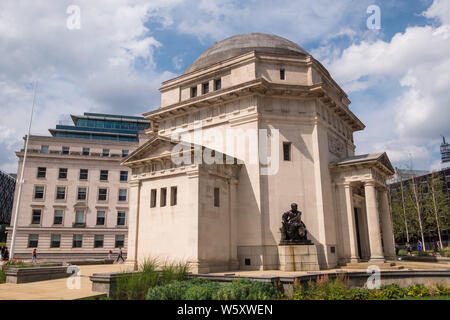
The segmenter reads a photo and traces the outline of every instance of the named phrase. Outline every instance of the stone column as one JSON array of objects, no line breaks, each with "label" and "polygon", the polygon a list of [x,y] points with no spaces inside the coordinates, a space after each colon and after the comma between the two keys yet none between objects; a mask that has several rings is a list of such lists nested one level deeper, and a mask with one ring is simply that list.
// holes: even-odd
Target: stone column
[{"label": "stone column", "polygon": [[354,213],[354,206],[353,201],[352,186],[348,183],[344,184],[345,193],[346,209],[346,213],[348,224],[349,243],[350,247],[350,262],[358,262],[359,260],[357,246],[357,240],[356,227]]},{"label": "stone column", "polygon": [[128,240],[127,257],[126,264],[131,265],[136,269],[138,265],[138,250],[139,220],[139,212],[140,196],[141,182],[138,180],[133,180],[129,182],[130,187],[129,190],[129,206],[128,229]]},{"label": "stone column", "polygon": [[229,179],[229,191],[230,225],[230,267],[229,265],[230,270],[236,270],[239,268],[239,264],[237,254],[237,235],[238,231],[237,218],[238,220],[236,207],[237,199],[237,189],[238,179]]},{"label": "stone column", "polygon": [[394,260],[395,258],[395,250],[394,241],[395,241],[394,237],[389,205],[387,192],[386,188],[381,189],[383,190],[379,190],[380,211],[381,219],[381,227],[383,239],[384,254],[387,259]]},{"label": "stone column", "polygon": [[385,262],[382,247],[380,229],[379,218],[379,214],[377,206],[377,201],[375,185],[375,181],[366,181],[365,184],[365,196],[367,217],[367,221],[369,236],[370,249],[371,253],[370,262]]}]

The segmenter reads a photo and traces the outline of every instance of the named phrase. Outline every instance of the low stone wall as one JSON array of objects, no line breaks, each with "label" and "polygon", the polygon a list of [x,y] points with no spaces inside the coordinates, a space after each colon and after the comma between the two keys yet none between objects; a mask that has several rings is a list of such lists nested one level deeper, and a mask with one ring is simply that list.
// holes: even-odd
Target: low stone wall
[{"label": "low stone wall", "polygon": [[50,280],[68,277],[72,274],[67,272],[68,266],[53,266],[51,267],[45,267],[23,268],[8,268],[5,273],[6,275],[6,282],[9,283],[16,283],[16,284],[33,282],[40,281]]},{"label": "low stone wall", "polygon": [[125,273],[124,272],[108,273],[97,273],[90,276],[90,280],[92,281],[92,291],[106,293],[108,297],[112,297],[116,289],[117,278],[121,276],[134,274],[139,272],[134,271]]},{"label": "low stone wall", "polygon": [[450,258],[449,257],[427,256],[398,256],[398,259],[401,261],[407,261],[426,262],[449,262],[450,260]]}]

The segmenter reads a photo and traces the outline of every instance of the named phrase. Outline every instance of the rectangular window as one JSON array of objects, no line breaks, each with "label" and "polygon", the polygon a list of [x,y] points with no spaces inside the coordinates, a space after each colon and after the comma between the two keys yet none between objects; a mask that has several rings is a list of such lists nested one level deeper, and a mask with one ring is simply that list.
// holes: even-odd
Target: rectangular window
[{"label": "rectangular window", "polygon": [[60,179],[67,179],[67,175],[68,169],[66,168],[59,168],[59,172],[58,177]]},{"label": "rectangular window", "polygon": [[119,189],[119,193],[118,200],[121,201],[126,201],[127,199],[127,189]]},{"label": "rectangular window", "polygon": [[81,224],[85,223],[85,212],[82,210],[78,210],[76,211],[75,222],[77,224]]},{"label": "rectangular window", "polygon": [[220,90],[221,88],[221,79],[216,79],[214,82],[215,91],[216,90]]},{"label": "rectangular window", "polygon": [[108,170],[101,170],[100,173],[100,181],[107,181],[108,179]]},{"label": "rectangular window", "polygon": [[128,181],[128,171],[120,171],[120,181],[126,181],[124,182]]},{"label": "rectangular window", "polygon": [[197,87],[191,87],[190,92],[191,90],[191,98],[193,98],[197,96]]},{"label": "rectangular window", "polygon": [[37,234],[29,234],[28,241],[28,248],[37,248],[38,246],[39,235]]},{"label": "rectangular window", "polygon": [[46,168],[44,167],[38,167],[37,176],[37,178],[45,178],[46,176]]},{"label": "rectangular window", "polygon": [[70,148],[69,146],[63,146],[62,148],[62,152],[60,152],[64,155],[65,155],[69,154]]},{"label": "rectangular window", "polygon": [[209,93],[209,83],[207,82],[205,83],[203,83],[202,86],[202,94],[206,94]]},{"label": "rectangular window", "polygon": [[151,192],[151,198],[150,207],[152,208],[156,207],[156,201],[157,193],[157,189],[152,189]]},{"label": "rectangular window", "polygon": [[41,220],[41,210],[39,209],[33,209],[32,212],[32,222],[30,223],[34,224],[38,224],[36,225],[40,224]]},{"label": "rectangular window", "polygon": [[115,235],[115,248],[123,248],[124,246],[124,235]]},{"label": "rectangular window", "polygon": [[85,187],[79,187],[78,189],[77,196],[77,200],[84,201],[82,200],[86,200],[87,196],[87,188]]},{"label": "rectangular window", "polygon": [[177,203],[177,187],[171,187],[171,197],[170,202],[171,200],[171,206],[175,206]]},{"label": "rectangular window", "polygon": [[85,147],[84,149],[83,147],[82,153],[85,157],[86,156],[90,155],[90,148]]},{"label": "rectangular window", "polygon": [[283,142],[283,157],[284,161],[290,161],[291,159],[291,143],[289,142]]},{"label": "rectangular window", "polygon": [[94,235],[94,248],[103,248],[104,242],[104,235]]},{"label": "rectangular window", "polygon": [[57,187],[56,198],[58,200],[63,200],[65,199],[66,191],[66,187]]},{"label": "rectangular window", "polygon": [[167,190],[167,188],[161,188],[160,201],[160,207],[162,207],[166,206]]},{"label": "rectangular window", "polygon": [[110,150],[108,149],[103,149],[102,152],[102,156],[104,157],[108,157],[110,152]]},{"label": "rectangular window", "polygon": [[73,246],[71,247],[76,248],[82,248],[82,242],[83,238],[82,234],[74,234],[73,237]]},{"label": "rectangular window", "polygon": [[79,178],[81,180],[87,180],[88,178],[88,169],[80,169],[80,173]]},{"label": "rectangular window", "polygon": [[117,225],[120,226],[124,226],[125,224],[125,212],[121,211],[120,210],[117,214]]},{"label": "rectangular window", "polygon": [[49,152],[49,146],[47,145],[42,145],[41,148],[41,153],[46,154],[50,153]]},{"label": "rectangular window", "polygon": [[53,248],[60,248],[61,239],[61,235],[59,234],[52,234],[51,236],[51,240],[50,247]]},{"label": "rectangular window", "polygon": [[129,154],[129,150],[122,150],[122,157],[127,157]]},{"label": "rectangular window", "polygon": [[97,211],[97,214],[96,225],[105,225],[105,211]]},{"label": "rectangular window", "polygon": [[220,188],[214,188],[214,207],[220,207]]},{"label": "rectangular window", "polygon": [[54,213],[54,219],[53,224],[56,225],[62,225],[63,221],[63,210],[55,210]]},{"label": "rectangular window", "polygon": [[106,201],[107,199],[107,189],[105,188],[100,188],[98,192],[98,200],[101,201]]},{"label": "rectangular window", "polygon": [[285,69],[280,69],[280,80],[285,80]]},{"label": "rectangular window", "polygon": [[35,186],[34,197],[34,199],[43,199],[44,197],[44,186]]}]

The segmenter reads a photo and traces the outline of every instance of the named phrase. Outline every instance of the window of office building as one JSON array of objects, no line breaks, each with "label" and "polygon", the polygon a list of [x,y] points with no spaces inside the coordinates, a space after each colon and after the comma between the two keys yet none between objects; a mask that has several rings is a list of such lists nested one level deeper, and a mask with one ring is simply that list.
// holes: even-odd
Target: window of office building
[{"label": "window of office building", "polygon": [[152,189],[151,192],[150,207],[152,208],[156,207],[156,201],[157,193],[157,189]]},{"label": "window of office building", "polygon": [[79,187],[78,189],[77,196],[77,200],[84,201],[82,200],[86,200],[87,196],[87,188],[85,187]]},{"label": "window of office building", "polygon": [[42,212],[41,209],[33,209],[32,212],[32,222],[30,223],[35,224],[40,224],[41,222],[41,216]]},{"label": "window of office building", "polygon": [[108,179],[108,170],[101,170],[100,173],[100,180],[103,181],[107,181]]},{"label": "window of office building", "polygon": [[291,159],[291,143],[289,142],[283,142],[283,157],[284,161],[290,161]]},{"label": "window of office building", "polygon": [[59,209],[58,209],[54,211],[54,219],[53,224],[56,225],[62,225],[63,221],[63,210]]},{"label": "window of office building", "polygon": [[28,248],[37,248],[38,246],[39,235],[37,234],[29,234],[28,239]]},{"label": "window of office building", "polygon": [[37,174],[37,178],[45,178],[46,176],[46,168],[44,167],[38,167]]},{"label": "window of office building", "polygon": [[53,248],[60,248],[61,239],[61,235],[59,234],[52,234],[51,237],[50,247]]},{"label": "window of office building", "polygon": [[58,178],[61,179],[67,179],[67,175],[68,169],[66,168],[59,168]]},{"label": "window of office building", "polygon": [[98,192],[98,200],[101,201],[106,201],[107,199],[107,189],[105,188],[100,188]]},{"label": "window of office building", "polygon": [[191,98],[193,98],[197,96],[197,87],[195,86],[196,87],[191,87],[190,92],[191,90]]},{"label": "window of office building", "polygon": [[285,80],[285,69],[280,69],[280,80]]},{"label": "window of office building", "polygon": [[41,153],[46,154],[50,153],[49,152],[49,146],[47,145],[42,145],[41,148]]},{"label": "window of office building", "polygon": [[177,203],[177,187],[171,187],[171,197],[170,202],[171,200],[171,206],[175,206]]},{"label": "window of office building", "polygon": [[70,148],[69,146],[64,146],[62,147],[62,151],[61,153],[65,155],[69,154]]},{"label": "window of office building", "polygon": [[129,153],[129,150],[122,150],[122,157],[127,157]]},{"label": "window of office building", "polygon": [[87,180],[88,178],[88,169],[80,169],[80,173],[79,178],[81,180]]},{"label": "window of office building", "polygon": [[82,234],[74,234],[73,237],[73,243],[72,247],[75,248],[82,248],[83,236]]},{"label": "window of office building", "polygon": [[220,188],[214,188],[214,207],[220,207]]},{"label": "window of office building", "polygon": [[104,244],[104,235],[94,235],[94,248],[103,248]]},{"label": "window of office building", "polygon": [[205,83],[203,83],[202,86],[202,94],[206,94],[209,93],[209,83],[207,82]]},{"label": "window of office building", "polygon": [[213,89],[217,90],[220,90],[221,88],[221,79],[216,79],[214,82],[214,86],[215,88]]},{"label": "window of office building", "polygon": [[103,149],[102,152],[102,156],[104,157],[108,157],[110,152],[110,150],[108,149]]},{"label": "window of office building", "polygon": [[120,181],[128,181],[128,171],[120,171]]},{"label": "window of office building", "polygon": [[105,211],[97,211],[97,214],[96,225],[105,225]]},{"label": "window of office building", "polygon": [[118,200],[121,201],[126,201],[127,199],[127,189],[119,189],[119,193]]},{"label": "window of office building", "polygon": [[82,154],[86,156],[90,155],[90,148],[84,147],[82,150]]},{"label": "window of office building", "polygon": [[44,197],[44,186],[35,186],[34,195],[34,199],[43,199]]},{"label": "window of office building", "polygon": [[125,212],[121,211],[120,210],[117,214],[117,225],[120,226],[124,226],[125,224]]},{"label": "window of office building", "polygon": [[161,188],[160,201],[160,207],[162,207],[166,206],[167,190],[167,188]]},{"label": "window of office building", "polygon": [[66,187],[57,187],[56,198],[58,200],[63,200],[65,199],[66,191]]},{"label": "window of office building", "polygon": [[75,219],[75,223],[78,224],[83,224],[85,221],[85,214],[84,210],[77,210],[76,212]]},{"label": "window of office building", "polygon": [[123,248],[124,246],[124,235],[115,235],[115,248]]}]

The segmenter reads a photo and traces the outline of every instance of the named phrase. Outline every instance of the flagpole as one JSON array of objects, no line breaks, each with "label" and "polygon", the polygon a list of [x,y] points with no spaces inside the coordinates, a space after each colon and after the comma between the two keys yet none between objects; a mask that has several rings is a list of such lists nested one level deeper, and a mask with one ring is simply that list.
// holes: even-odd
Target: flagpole
[{"label": "flagpole", "polygon": [[30,118],[28,129],[28,133],[26,137],[23,162],[22,163],[20,178],[18,181],[19,185],[17,196],[17,201],[15,209],[14,219],[13,232],[11,240],[10,257],[11,261],[14,257],[15,244],[19,211],[22,192],[22,186],[24,182],[24,170],[26,162],[28,147],[29,138],[30,134],[34,110],[36,94],[37,79],[34,84],[34,89],[33,100]]}]

